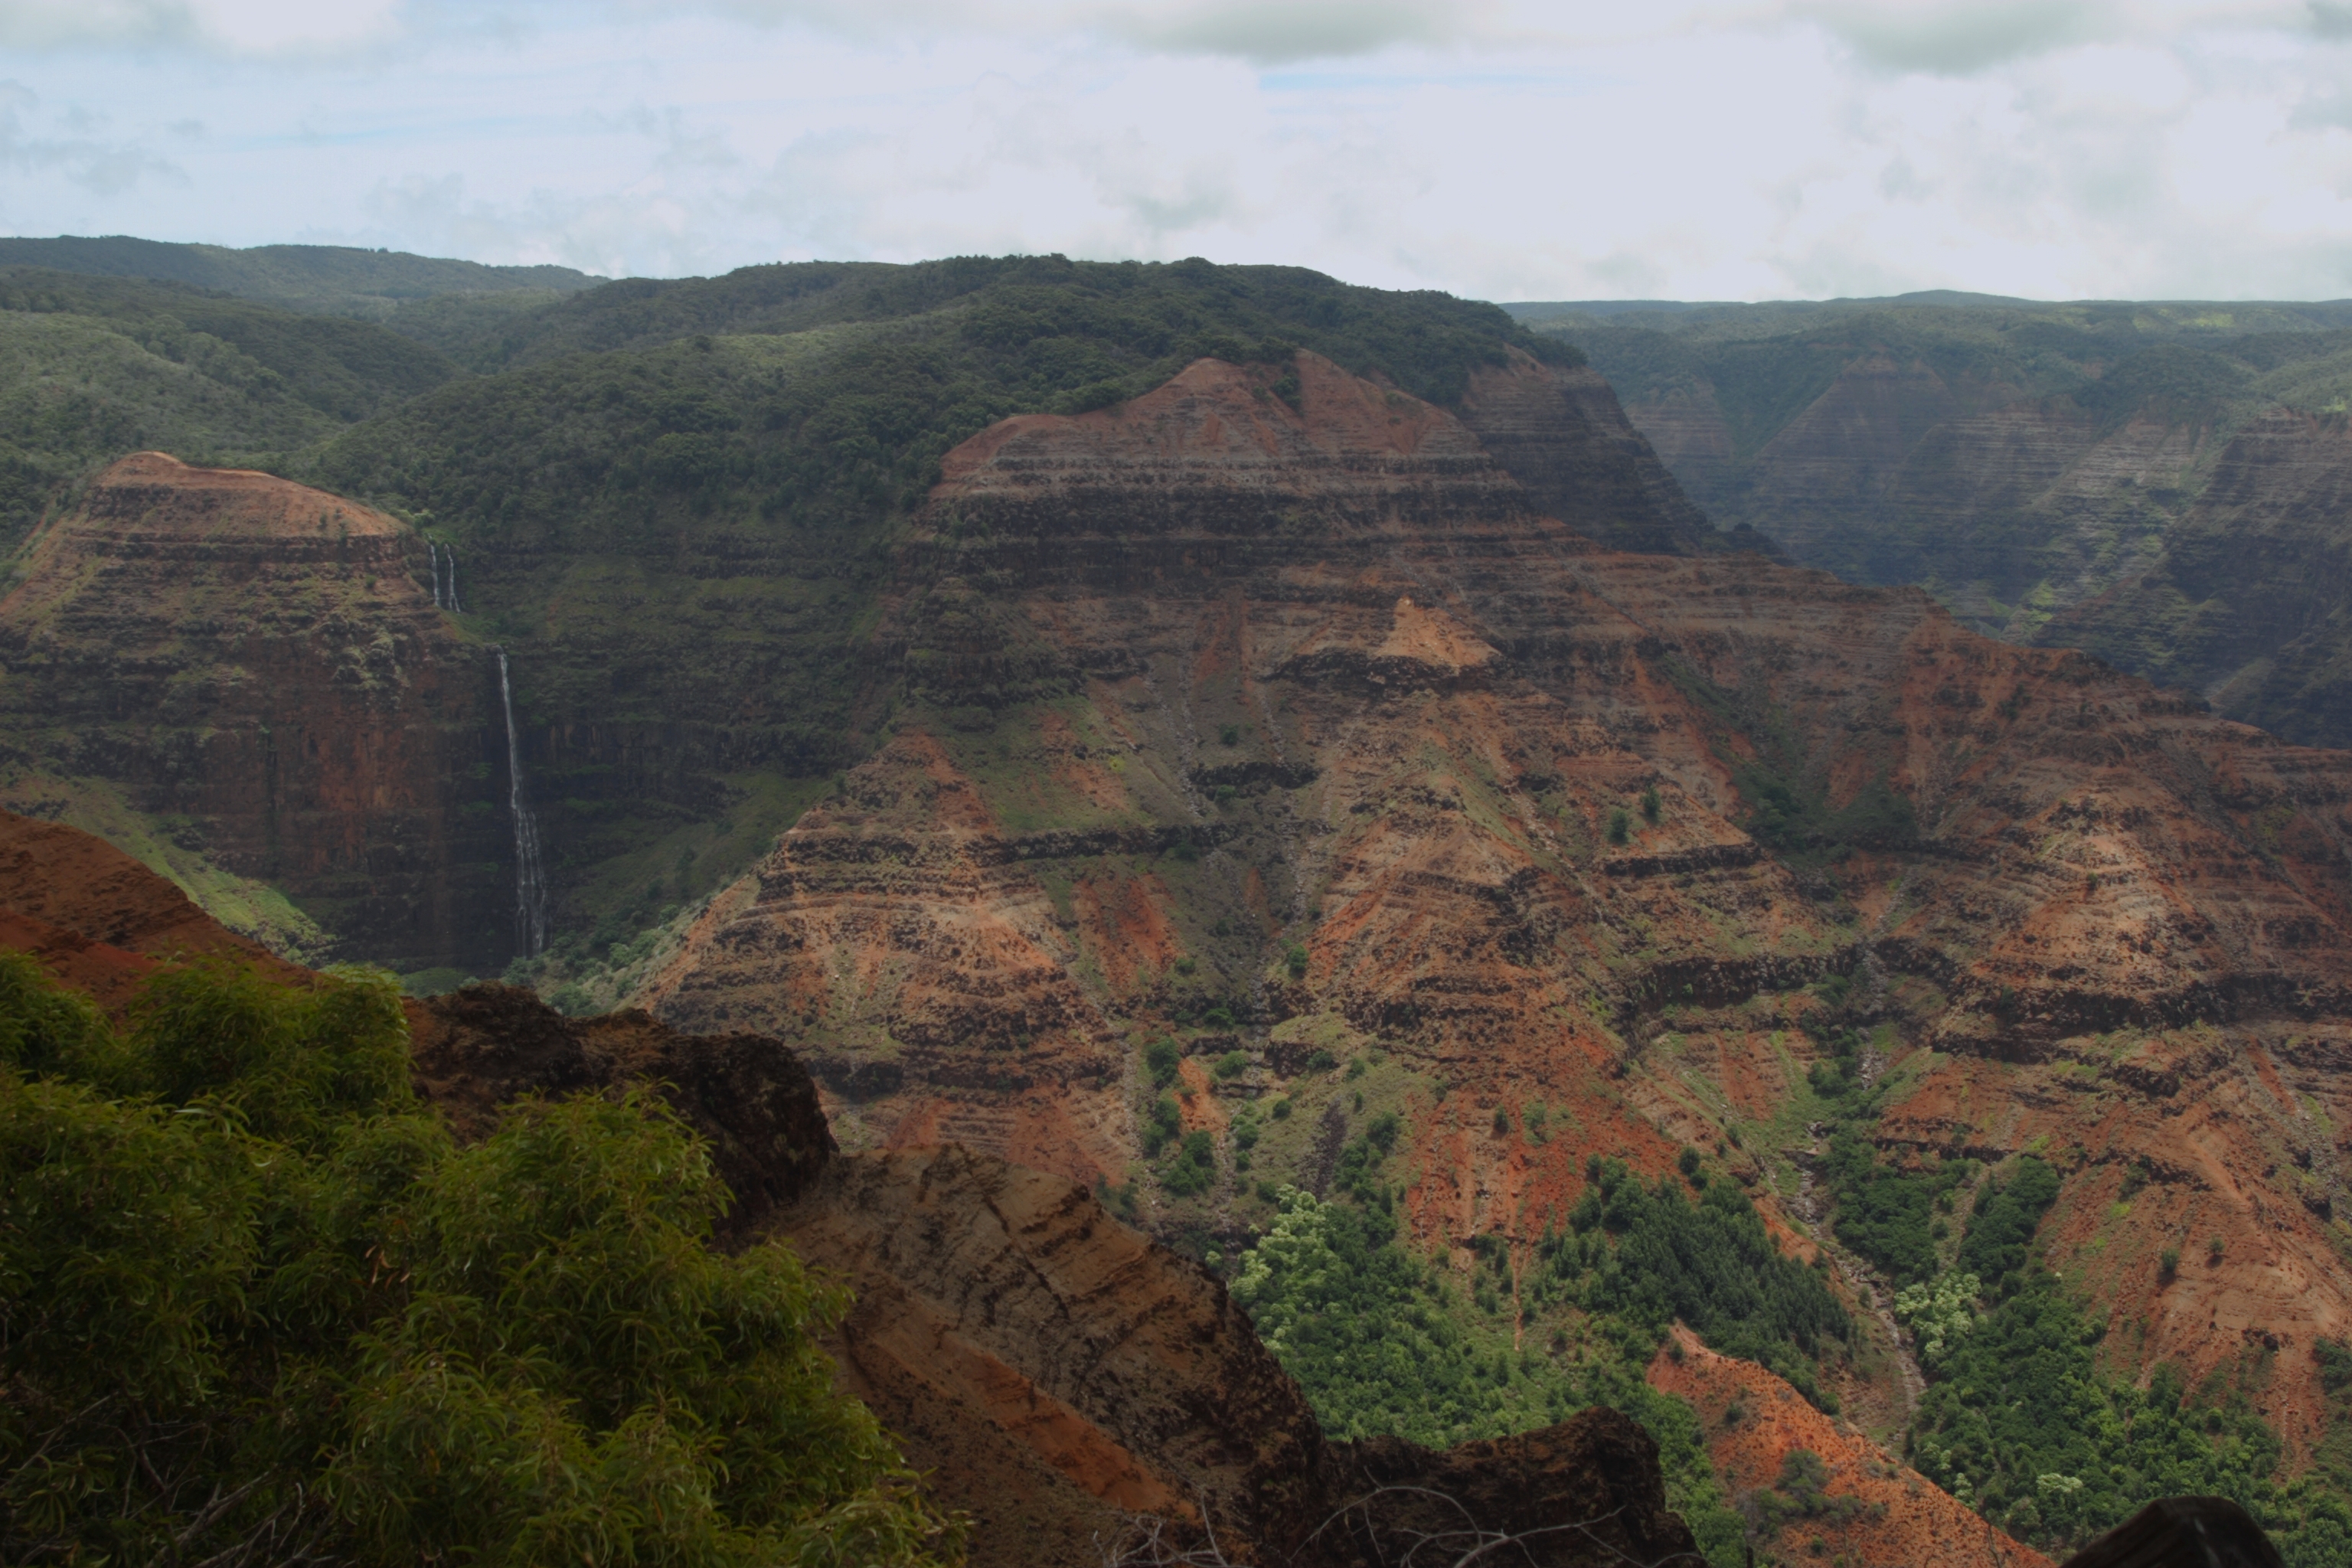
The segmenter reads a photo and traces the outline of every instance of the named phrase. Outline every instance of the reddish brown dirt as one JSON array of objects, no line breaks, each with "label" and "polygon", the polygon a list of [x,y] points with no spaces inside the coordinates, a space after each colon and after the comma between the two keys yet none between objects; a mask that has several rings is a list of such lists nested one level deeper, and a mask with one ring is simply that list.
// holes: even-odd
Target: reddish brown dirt
[{"label": "reddish brown dirt", "polygon": [[171,882],[106,842],[69,826],[0,811],[0,947],[34,953],[59,981],[89,994],[119,1019],[146,977],[165,961],[217,956],[249,963],[281,979],[304,979],[309,973],[217,924]]},{"label": "reddish brown dirt", "polygon": [[1768,1550],[1775,1560],[1797,1563],[1816,1559],[1918,1568],[2050,1568],[2050,1559],[2000,1531],[1850,1426],[1820,1413],[1785,1382],[1753,1363],[1714,1353],[1685,1331],[1677,1331],[1649,1369],[1652,1385],[1688,1400],[1699,1415],[1719,1482],[1732,1498],[1772,1489],[1791,1450],[1808,1449],[1824,1459],[1831,1478],[1824,1490],[1833,1506],[1821,1516],[1788,1519]]},{"label": "reddish brown dirt", "polygon": [[[910,1463],[931,1473],[940,1498],[972,1515],[974,1568],[1097,1564],[1139,1511],[1191,1523],[1205,1510],[1232,1561],[1316,1568],[1396,1560],[1401,1530],[1430,1527],[1429,1510],[1464,1508],[1488,1530],[1526,1531],[1595,1520],[1595,1531],[1541,1537],[1532,1561],[1544,1564],[1659,1562],[1691,1545],[1680,1521],[1665,1510],[1654,1446],[1624,1417],[1601,1410],[1541,1432],[1437,1454],[1393,1441],[1353,1447],[1326,1444],[1303,1397],[1211,1275],[1117,1223],[1083,1187],[951,1146],[841,1157],[782,1222],[782,1231],[807,1260],[842,1272],[856,1289],[856,1304],[835,1337],[844,1382],[905,1438]],[[1379,1543],[1340,1521],[1316,1533],[1343,1505],[1380,1488],[1403,1489],[1377,1499]]]}]

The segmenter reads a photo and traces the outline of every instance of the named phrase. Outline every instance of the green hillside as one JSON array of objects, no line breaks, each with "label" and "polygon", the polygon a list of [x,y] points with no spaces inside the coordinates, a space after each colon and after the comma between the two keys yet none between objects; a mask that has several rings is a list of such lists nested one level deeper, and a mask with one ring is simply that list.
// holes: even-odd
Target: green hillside
[{"label": "green hillside", "polygon": [[556,295],[593,287],[604,279],[555,265],[502,266],[347,247],[275,245],[243,249],[113,237],[0,237],[0,267],[33,267],[91,276],[170,281],[303,310],[380,315],[400,302],[449,295],[500,295],[520,292]]},{"label": "green hillside", "polygon": [[197,460],[250,462],[294,450],[443,383],[457,369],[436,352],[365,321],[294,313],[184,285],[0,267],[0,540],[13,542],[78,481],[126,452],[155,447]]}]

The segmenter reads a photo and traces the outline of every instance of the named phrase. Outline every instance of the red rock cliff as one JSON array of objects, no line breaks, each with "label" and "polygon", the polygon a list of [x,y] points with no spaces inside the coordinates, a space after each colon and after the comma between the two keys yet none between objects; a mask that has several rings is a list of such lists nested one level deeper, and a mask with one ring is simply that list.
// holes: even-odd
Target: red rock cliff
[{"label": "red rock cliff", "polygon": [[94,481],[81,505],[32,542],[0,609],[0,714],[18,772],[12,798],[70,802],[76,778],[103,779],[177,829],[228,870],[280,887],[357,953],[409,967],[501,949],[509,881],[497,685],[482,652],[455,633],[421,584],[423,543],[401,522],[362,505],[262,473],[194,468],[162,453],[138,453],[111,466]]}]

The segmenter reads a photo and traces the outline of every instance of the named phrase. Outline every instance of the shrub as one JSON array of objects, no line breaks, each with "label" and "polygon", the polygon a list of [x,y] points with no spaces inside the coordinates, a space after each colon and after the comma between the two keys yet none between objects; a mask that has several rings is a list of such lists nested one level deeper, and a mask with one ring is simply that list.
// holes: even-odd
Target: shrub
[{"label": "shrub", "polygon": [[1662,798],[1656,785],[1653,784],[1644,789],[1640,800],[1640,808],[1643,817],[1652,825],[1657,824],[1661,816]]},{"label": "shrub", "polygon": [[1146,1158],[1154,1158],[1166,1144],[1176,1137],[1181,1130],[1181,1114],[1176,1102],[1171,1097],[1162,1096],[1153,1105],[1143,1131],[1143,1148]]},{"label": "shrub", "polygon": [[1238,746],[1241,737],[1238,726],[1232,724],[1226,724],[1220,727],[1219,733],[1220,743],[1227,747]]},{"label": "shrub", "polygon": [[1180,1073],[1181,1053],[1174,1041],[1162,1037],[1148,1043],[1144,1048],[1144,1058],[1147,1068],[1155,1087],[1165,1088],[1175,1081]]},{"label": "shrub", "polygon": [[1681,1173],[1687,1178],[1696,1174],[1701,1165],[1701,1156],[1696,1148],[1686,1146],[1677,1154],[1676,1164]]},{"label": "shrub", "polygon": [[2158,1276],[2160,1281],[2168,1284],[2177,1277],[2180,1256],[2179,1247],[2168,1247],[2160,1250],[2158,1261]]},{"label": "shrub", "polygon": [[1219,1058],[1213,1070],[1217,1079],[1228,1080],[1239,1076],[1249,1068],[1249,1058],[1245,1053],[1236,1050],[1227,1053]]},{"label": "shrub", "polygon": [[1276,1100],[1269,1113],[1274,1120],[1286,1120],[1291,1115],[1293,1108],[1292,1101],[1286,1097]]},{"label": "shrub", "polygon": [[1316,1073],[1331,1071],[1337,1065],[1337,1058],[1328,1048],[1318,1047],[1309,1052],[1304,1062],[1304,1070]]},{"label": "shrub", "polygon": [[1606,823],[1606,841],[1612,846],[1622,847],[1629,843],[1631,831],[1631,816],[1622,807],[1611,809]]},{"label": "shrub", "polygon": [[1207,1131],[1196,1131],[1184,1136],[1176,1160],[1160,1176],[1162,1187],[1172,1195],[1181,1197],[1204,1193],[1213,1184],[1215,1174],[1213,1140]]},{"label": "shrub", "polygon": [[1493,1120],[1493,1132],[1497,1137],[1507,1137],[1511,1131],[1511,1122],[1506,1107],[1496,1106]]},{"label": "shrub", "polygon": [[1303,979],[1307,974],[1308,964],[1308,954],[1304,945],[1291,944],[1286,952],[1286,964],[1290,976],[1295,980]]}]

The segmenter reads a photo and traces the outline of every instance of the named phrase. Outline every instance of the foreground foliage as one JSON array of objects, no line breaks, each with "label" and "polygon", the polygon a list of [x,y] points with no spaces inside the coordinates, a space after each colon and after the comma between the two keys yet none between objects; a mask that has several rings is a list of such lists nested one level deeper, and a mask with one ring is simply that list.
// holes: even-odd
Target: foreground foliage
[{"label": "foreground foliage", "polygon": [[811,1339],[846,1305],[778,1245],[724,1257],[708,1244],[727,1197],[695,1136],[655,1098],[520,1103],[481,1145],[462,1150],[409,1086],[403,1013],[388,981],[351,973],[295,992],[227,967],[168,972],[151,983],[127,1036],[19,954],[0,961],[0,1559],[35,1563],[923,1563],[952,1559],[956,1537],[918,1500],[888,1440],[863,1407],[831,1392],[832,1364]]}]

